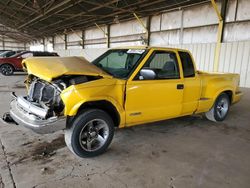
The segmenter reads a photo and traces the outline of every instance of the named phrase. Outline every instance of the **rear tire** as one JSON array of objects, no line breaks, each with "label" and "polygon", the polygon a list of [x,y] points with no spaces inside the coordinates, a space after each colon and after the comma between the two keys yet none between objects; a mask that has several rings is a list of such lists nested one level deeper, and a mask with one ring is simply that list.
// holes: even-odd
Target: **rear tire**
[{"label": "rear tire", "polygon": [[82,112],[75,118],[71,121],[69,127],[65,131],[65,140],[66,144],[72,153],[82,158],[91,157],[97,156],[105,152],[110,144],[113,138],[114,132],[114,125],[113,121],[109,115],[105,112],[101,110],[97,109],[89,109]]},{"label": "rear tire", "polygon": [[12,65],[6,64],[2,64],[4,65],[1,65],[0,70],[1,72],[4,76],[8,76],[13,75],[14,71],[14,69]]},{"label": "rear tire", "polygon": [[227,94],[225,93],[221,93],[217,98],[213,106],[209,111],[205,113],[205,115],[207,119],[212,121],[217,122],[223,121],[226,117],[228,113],[230,105],[230,100]]}]

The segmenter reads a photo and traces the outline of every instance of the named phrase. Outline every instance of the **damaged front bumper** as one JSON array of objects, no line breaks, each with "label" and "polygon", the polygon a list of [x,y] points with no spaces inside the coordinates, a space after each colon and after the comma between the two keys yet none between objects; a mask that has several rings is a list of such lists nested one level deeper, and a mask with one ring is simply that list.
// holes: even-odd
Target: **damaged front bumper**
[{"label": "damaged front bumper", "polygon": [[[33,104],[27,100],[26,99],[25,97],[20,96],[18,97],[14,96],[14,98],[11,103],[10,105],[10,109],[9,116],[5,115],[2,119],[5,123],[9,124],[14,123],[21,125],[30,129],[37,133],[42,134],[52,133],[66,128],[66,119],[67,118],[54,116],[46,119],[44,117],[46,113],[47,109],[42,108]],[[13,120],[13,122],[10,121]]]}]

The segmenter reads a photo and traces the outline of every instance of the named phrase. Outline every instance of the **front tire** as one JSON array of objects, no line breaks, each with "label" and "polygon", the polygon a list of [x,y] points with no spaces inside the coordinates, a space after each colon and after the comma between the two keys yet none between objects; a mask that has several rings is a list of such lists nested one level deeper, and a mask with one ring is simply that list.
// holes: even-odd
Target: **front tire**
[{"label": "front tire", "polygon": [[205,115],[207,119],[212,121],[217,122],[223,121],[226,117],[228,113],[230,105],[230,100],[227,94],[225,93],[221,93],[217,98],[213,106],[210,110],[211,111],[206,112]]},{"label": "front tire", "polygon": [[109,115],[105,112],[101,110],[97,109],[89,109],[82,112],[75,118],[71,121],[69,127],[65,131],[65,140],[66,144],[71,151],[73,153],[78,156],[83,158],[88,157],[92,157],[97,156],[105,152],[110,144],[113,138],[114,132],[114,125],[113,121]]},{"label": "front tire", "polygon": [[7,64],[3,64],[0,68],[1,73],[5,76],[8,76],[13,75],[14,71],[14,69],[12,65]]}]

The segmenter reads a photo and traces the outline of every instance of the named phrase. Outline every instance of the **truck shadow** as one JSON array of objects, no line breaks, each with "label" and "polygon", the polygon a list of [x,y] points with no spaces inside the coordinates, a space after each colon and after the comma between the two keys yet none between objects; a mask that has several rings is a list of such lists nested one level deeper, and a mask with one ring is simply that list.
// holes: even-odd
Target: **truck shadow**
[{"label": "truck shadow", "polygon": [[[139,150],[141,146],[151,144],[151,139],[157,138],[158,144],[167,142],[169,137],[173,138],[178,136],[180,134],[184,134],[185,131],[190,133],[193,131],[208,131],[211,129],[215,129],[220,133],[228,135],[233,132],[238,131],[238,128],[230,126],[225,123],[215,123],[207,120],[200,115],[195,116],[187,116],[174,119],[168,120],[146,124],[116,130],[112,145],[108,150],[107,153],[100,156],[94,158],[105,158],[106,155],[110,155],[112,156],[117,155],[119,158],[130,153],[130,145],[136,144],[136,146]],[[57,150],[64,148],[66,149],[66,145],[64,139],[64,135],[62,134],[50,142],[44,141],[39,141],[35,140],[24,143],[20,146],[27,152],[23,154],[8,153],[11,157],[18,158],[11,163],[13,164],[11,165],[31,161],[37,161],[41,163],[47,163],[53,161],[52,156],[57,157]],[[72,155],[68,149],[68,156]],[[167,153],[163,148],[163,153]],[[146,136],[149,139],[145,139]]]}]

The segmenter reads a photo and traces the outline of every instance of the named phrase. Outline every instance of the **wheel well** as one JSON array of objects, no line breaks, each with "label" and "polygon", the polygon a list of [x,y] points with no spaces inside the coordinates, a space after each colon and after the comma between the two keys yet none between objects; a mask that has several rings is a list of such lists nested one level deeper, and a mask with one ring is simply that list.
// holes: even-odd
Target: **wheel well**
[{"label": "wheel well", "polygon": [[225,91],[223,92],[228,95],[230,102],[231,103],[232,102],[232,98],[233,92],[230,90]]},{"label": "wheel well", "polygon": [[104,111],[109,114],[112,119],[113,119],[115,127],[118,127],[120,123],[120,118],[119,114],[114,105],[110,102],[105,100],[100,100],[102,101],[95,101],[87,102],[81,105],[79,109],[78,108],[78,113],[83,110],[88,108],[92,108],[93,110],[93,108],[100,109]]},{"label": "wheel well", "polygon": [[0,65],[0,67],[7,64],[11,66],[13,69],[14,71],[15,69],[15,68],[12,64],[8,63],[4,63]]}]

